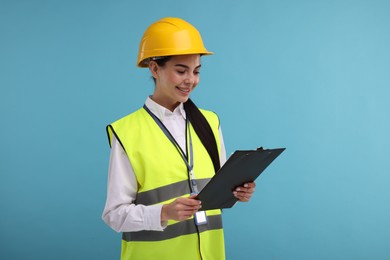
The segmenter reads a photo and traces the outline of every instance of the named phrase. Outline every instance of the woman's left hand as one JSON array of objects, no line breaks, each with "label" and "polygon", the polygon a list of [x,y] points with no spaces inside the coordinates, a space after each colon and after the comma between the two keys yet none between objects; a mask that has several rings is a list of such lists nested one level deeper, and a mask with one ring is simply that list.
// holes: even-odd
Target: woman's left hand
[{"label": "woman's left hand", "polygon": [[234,195],[239,201],[244,202],[248,202],[252,196],[255,190],[255,186],[256,186],[255,182],[249,182],[251,183],[246,183],[242,186],[236,188],[233,192]]}]

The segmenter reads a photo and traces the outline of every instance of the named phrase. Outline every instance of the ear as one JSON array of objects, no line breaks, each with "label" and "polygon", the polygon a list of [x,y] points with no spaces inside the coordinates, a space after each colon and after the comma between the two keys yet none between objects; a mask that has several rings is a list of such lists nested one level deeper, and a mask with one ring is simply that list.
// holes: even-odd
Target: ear
[{"label": "ear", "polygon": [[149,69],[151,73],[153,78],[157,79],[158,75],[159,66],[158,65],[155,61],[150,61],[149,64]]}]

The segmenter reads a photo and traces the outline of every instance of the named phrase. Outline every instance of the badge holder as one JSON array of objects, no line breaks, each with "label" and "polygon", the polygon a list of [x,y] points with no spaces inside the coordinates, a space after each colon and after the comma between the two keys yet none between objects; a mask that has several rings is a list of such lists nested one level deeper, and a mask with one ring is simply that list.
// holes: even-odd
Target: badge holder
[{"label": "badge holder", "polygon": [[[198,226],[202,225],[207,224],[207,216],[205,211],[199,211],[194,214],[195,224]],[[192,178],[191,182],[193,186],[197,191],[196,184],[196,183]],[[191,196],[199,193],[196,192],[193,192],[192,191]],[[194,172],[190,171],[190,176],[193,177],[193,173]]]},{"label": "badge holder", "polygon": [[195,213],[194,217],[196,225],[198,226],[202,225],[207,224],[208,220],[207,222],[207,216],[205,211],[199,211]]}]

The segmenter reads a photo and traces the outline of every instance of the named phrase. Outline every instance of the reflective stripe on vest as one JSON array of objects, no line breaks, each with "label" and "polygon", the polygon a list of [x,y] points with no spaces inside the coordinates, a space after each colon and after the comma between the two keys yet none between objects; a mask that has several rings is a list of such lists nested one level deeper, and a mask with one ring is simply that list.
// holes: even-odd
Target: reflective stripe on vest
[{"label": "reflective stripe on vest", "polygon": [[[186,166],[176,148],[169,140],[151,117],[143,108],[109,125],[107,129],[110,142],[114,133],[124,149],[131,163],[138,182],[138,192],[135,204],[150,205],[168,203],[179,197],[188,197],[190,193],[190,185]],[[170,220],[164,231],[149,231],[129,232],[123,233],[122,252],[122,259],[176,259],[175,255],[190,254],[187,259],[199,259],[200,252],[204,260],[208,259],[206,255],[213,259],[224,259],[224,248],[221,210],[206,211],[208,218],[208,225],[196,226],[193,218],[180,222]],[[194,153],[194,170],[197,184],[200,191],[214,174],[214,166],[206,150],[191,125],[192,137]],[[218,117],[212,112],[201,110],[212,128],[219,150],[220,144],[218,129],[219,125]],[[176,248],[172,252],[172,246]]]},{"label": "reflective stripe on vest", "polygon": [[[149,231],[127,232],[123,233],[122,239],[126,241],[159,241],[174,238],[183,235],[197,234],[198,230],[194,224],[194,220],[192,218],[187,220],[176,223],[168,226],[163,232],[159,231]],[[198,228],[200,233],[209,230],[222,229],[222,222],[221,215],[216,215],[212,216],[208,216],[208,225],[200,225]]]},{"label": "reflective stripe on vest", "polygon": [[[179,197],[185,194],[189,194],[190,192],[188,181],[189,180],[185,180],[162,187],[159,187],[155,189],[144,192],[137,193],[137,198],[135,204],[149,205],[153,205],[163,201],[167,201],[173,198]],[[209,178],[205,179],[196,179],[197,186],[201,189],[203,189],[205,185],[209,182]]]},{"label": "reflective stripe on vest", "polygon": [[[107,128],[108,135],[110,140],[114,133],[128,155],[137,178],[138,183],[139,193],[165,186],[181,181],[188,181],[187,168],[176,149],[150,116],[144,109],[141,109],[115,122]],[[194,150],[194,170],[196,179],[204,179],[211,178],[214,174],[213,164],[206,150],[191,126],[191,130],[193,134]],[[219,150],[220,144],[218,130],[219,122],[217,116],[211,112],[201,110],[210,124],[216,139]]]}]

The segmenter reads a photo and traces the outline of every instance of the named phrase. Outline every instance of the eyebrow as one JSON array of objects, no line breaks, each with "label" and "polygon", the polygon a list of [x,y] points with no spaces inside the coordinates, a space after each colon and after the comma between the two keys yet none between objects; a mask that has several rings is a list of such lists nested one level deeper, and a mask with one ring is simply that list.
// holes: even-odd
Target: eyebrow
[{"label": "eyebrow", "polygon": [[[188,66],[184,64],[177,64],[173,66],[178,67],[182,67],[188,69],[189,69],[189,66]],[[196,67],[195,68],[195,69],[199,69],[201,66],[201,64]]]}]

